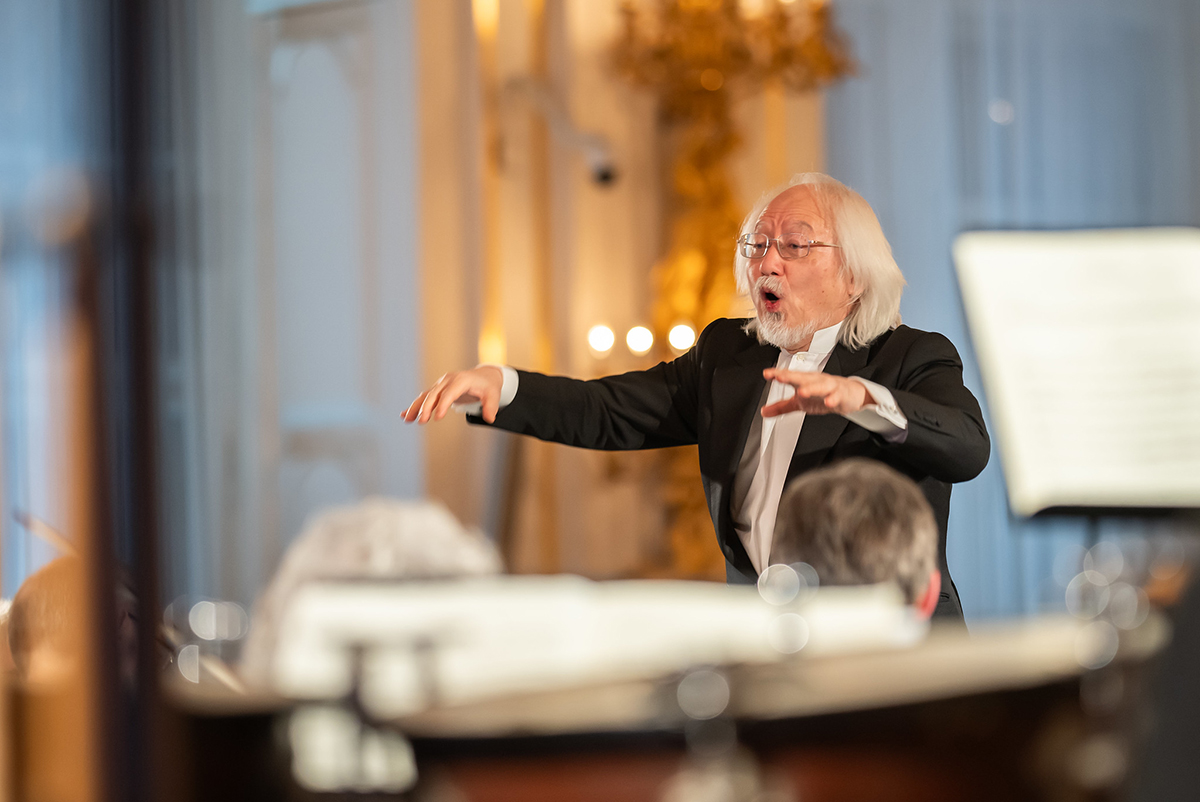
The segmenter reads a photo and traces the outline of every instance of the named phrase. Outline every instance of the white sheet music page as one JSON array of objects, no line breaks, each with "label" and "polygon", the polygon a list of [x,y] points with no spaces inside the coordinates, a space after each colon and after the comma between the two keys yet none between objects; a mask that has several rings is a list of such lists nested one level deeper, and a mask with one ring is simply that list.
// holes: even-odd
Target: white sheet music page
[{"label": "white sheet music page", "polygon": [[1200,508],[1200,229],[1138,229],[1073,232],[980,232],[961,235],[954,245],[954,258],[1014,512],[1025,516],[1053,506]]}]

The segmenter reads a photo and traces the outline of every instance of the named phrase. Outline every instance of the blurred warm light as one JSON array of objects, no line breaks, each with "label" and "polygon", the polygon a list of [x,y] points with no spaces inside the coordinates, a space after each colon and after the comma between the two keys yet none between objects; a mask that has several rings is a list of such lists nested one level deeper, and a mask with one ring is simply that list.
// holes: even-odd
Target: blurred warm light
[{"label": "blurred warm light", "polygon": [[612,348],[615,342],[615,336],[613,330],[609,327],[602,324],[593,326],[588,332],[587,337],[588,344],[592,351],[598,355],[603,355],[608,353]]},{"label": "blurred warm light", "polygon": [[628,331],[626,337],[626,342],[627,346],[632,353],[639,356],[647,353],[653,345],[654,340],[653,333],[647,328],[643,326],[635,326]]},{"label": "blurred warm light", "polygon": [[472,8],[475,27],[478,36],[489,40],[494,39],[498,28],[499,12],[499,0],[472,0]]},{"label": "blurred warm light", "polygon": [[684,351],[690,348],[694,344],[696,337],[695,331],[691,325],[685,323],[681,323],[673,327],[668,334],[668,340],[672,348],[678,351]]},{"label": "blurred warm light", "polygon": [[478,345],[479,362],[485,364],[506,364],[506,341],[502,331],[486,329],[480,334]]},{"label": "blurred warm light", "polygon": [[740,7],[743,17],[750,19],[757,19],[762,16],[765,11],[766,0],[740,0]]}]

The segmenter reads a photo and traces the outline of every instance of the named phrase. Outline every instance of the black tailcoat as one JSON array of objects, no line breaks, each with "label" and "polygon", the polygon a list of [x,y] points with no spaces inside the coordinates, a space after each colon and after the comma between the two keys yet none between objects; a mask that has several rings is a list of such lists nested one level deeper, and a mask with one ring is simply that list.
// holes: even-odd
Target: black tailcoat
[{"label": "black tailcoat", "polygon": [[[764,388],[763,370],[775,366],[780,349],[758,343],[755,336],[744,331],[745,320],[721,319],[708,326],[688,353],[652,368],[589,381],[519,371],[519,388],[515,400],[496,415],[496,427],[568,445],[595,449],[628,450],[697,444],[703,484],[719,544],[729,564],[731,581],[741,578],[751,581],[757,575],[733,524],[729,503],[735,476]],[[940,531],[939,559],[943,582],[937,615],[962,616],[956,588],[948,572],[945,555],[951,484],[978,476],[989,459],[990,443],[978,402],[962,383],[962,363],[951,341],[941,335],[901,326],[876,338],[868,347],[852,350],[838,343],[823,372],[831,375],[864,377],[889,389],[909,423],[904,443],[893,444],[837,415],[810,415],[805,418],[788,472],[789,481],[805,471],[849,457],[878,459],[916,480],[932,506]]]}]

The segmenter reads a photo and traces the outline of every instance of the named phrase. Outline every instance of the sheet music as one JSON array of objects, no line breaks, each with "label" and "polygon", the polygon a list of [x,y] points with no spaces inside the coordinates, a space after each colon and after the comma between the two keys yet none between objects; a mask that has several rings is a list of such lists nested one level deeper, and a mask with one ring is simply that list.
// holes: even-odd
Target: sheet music
[{"label": "sheet music", "polygon": [[954,255],[967,315],[983,378],[1014,511],[1027,516],[1051,506],[1200,507],[1200,231],[1193,229],[1144,229],[1077,232],[983,232],[962,235],[955,244]]},{"label": "sheet music", "polygon": [[661,580],[594,582],[571,576],[503,576],[437,582],[313,583],[296,594],[284,621],[272,673],[275,690],[292,698],[341,698],[351,689],[350,643],[371,647],[364,678],[364,695],[373,712],[384,719],[411,713],[427,706],[415,644],[427,640],[439,704],[462,704],[501,696],[616,681],[659,678],[699,665],[769,663],[792,658],[774,646],[771,634],[783,613],[802,613],[807,640],[802,649],[805,657],[904,648],[922,639],[929,626],[904,604],[895,585],[822,588],[794,609],[771,606],[754,589],[714,583]]}]

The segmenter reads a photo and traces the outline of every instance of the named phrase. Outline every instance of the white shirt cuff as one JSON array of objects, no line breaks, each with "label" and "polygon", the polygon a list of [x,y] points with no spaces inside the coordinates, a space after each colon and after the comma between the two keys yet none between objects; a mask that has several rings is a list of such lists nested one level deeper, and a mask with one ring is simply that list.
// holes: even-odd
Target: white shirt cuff
[{"label": "white shirt cuff", "polygon": [[881,436],[890,443],[903,443],[907,435],[907,418],[899,409],[891,392],[886,388],[874,382],[853,375],[851,379],[864,385],[870,396],[877,403],[868,405],[857,411],[846,416],[849,420],[862,427]]},{"label": "white shirt cuff", "polygon": [[[519,383],[519,377],[515,369],[505,365],[500,365],[485,363],[475,367],[495,367],[500,369],[503,375],[503,382],[499,402],[499,409],[503,409],[512,402],[517,392]],[[451,411],[477,416],[482,415],[482,405],[480,401],[451,404]]]}]

